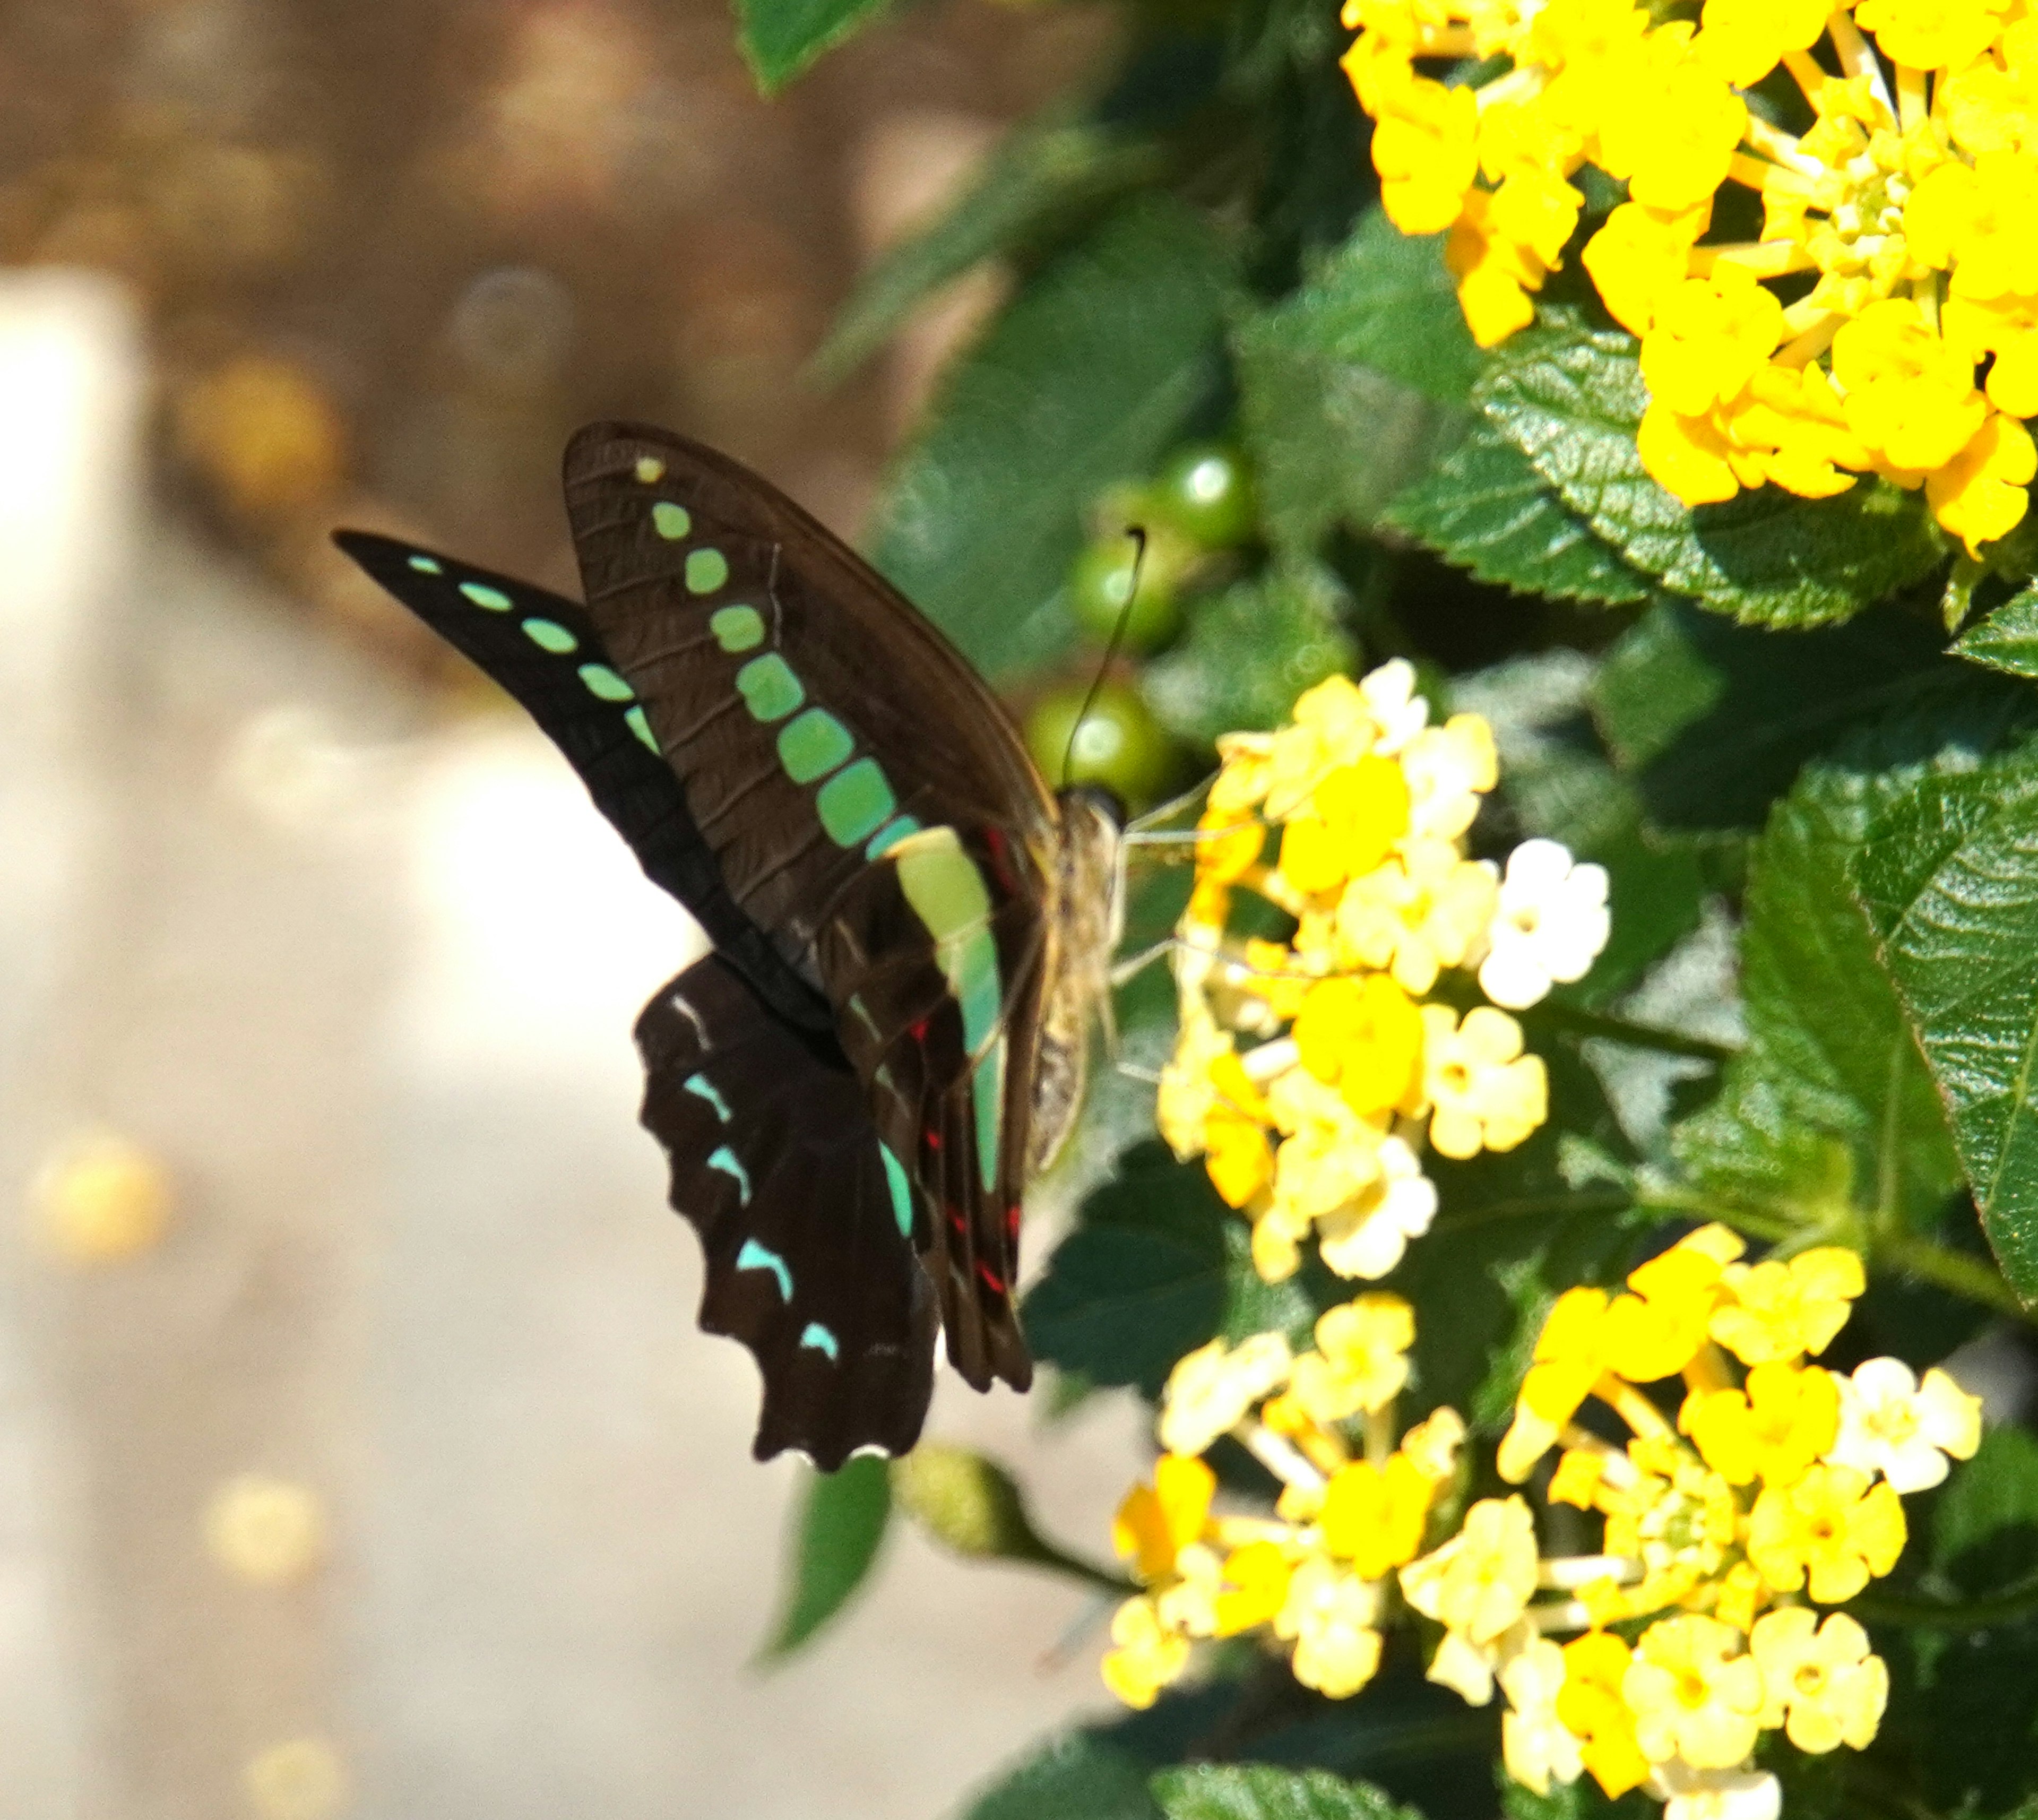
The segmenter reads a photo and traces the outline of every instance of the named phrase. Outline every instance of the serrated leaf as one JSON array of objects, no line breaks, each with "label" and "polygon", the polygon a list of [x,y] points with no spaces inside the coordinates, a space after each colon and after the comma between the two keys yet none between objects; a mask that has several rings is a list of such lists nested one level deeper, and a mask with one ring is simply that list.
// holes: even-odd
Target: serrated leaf
[{"label": "serrated leaf", "polygon": [[968,189],[930,226],[885,252],[861,276],[809,366],[813,377],[826,385],[846,377],[879,347],[929,294],[987,258],[996,256],[1130,190],[1157,174],[1163,161],[1152,142],[1132,140],[1093,122],[1049,119],[1020,127],[998,146]]},{"label": "serrated leaf", "polygon": [[1874,936],[1853,894],[1850,870],[1876,825],[1925,769],[1957,763],[1972,724],[1959,702],[1943,702],[1937,715],[1904,719],[1856,742],[1839,756],[1810,765],[1772,813],[1754,856],[1745,904],[1741,974],[1749,1043],[1726,1068],[1719,1101],[1677,1129],[1679,1158],[1712,1189],[1777,1216],[1805,1223],[1869,1209],[1901,1230],[1930,1230],[1959,1178],[1944,1116],[1919,1058],[1902,1008],[1875,958]]},{"label": "serrated leaf", "polygon": [[1162,725],[1185,742],[1207,746],[1227,730],[1271,730],[1288,716],[1297,695],[1330,674],[1349,669],[1356,657],[1354,645],[1338,621],[1343,593],[1320,570],[1274,568],[1192,603],[1185,635],[1173,649],[1148,662],[1141,680],[1142,693]]},{"label": "serrated leaf", "polygon": [[2038,680],[2038,587],[2026,587],[1957,639],[1950,648],[1957,655],[2018,677]]},{"label": "serrated leaf", "polygon": [[1522,332],[1504,344],[1475,389],[1474,399],[1596,532],[1662,586],[1743,621],[1774,627],[1805,627],[1844,619],[1928,573],[1944,556],[1920,499],[1867,478],[1832,499],[1808,500],[1767,487],[1721,505],[1685,508],[1644,470],[1634,442],[1647,399],[1631,336],[1555,324]]},{"label": "serrated leaf", "polygon": [[1881,942],[1881,958],[1900,997],[1952,1120],[1954,1138],[1983,1223],[2006,1279],[2026,1299],[2038,1299],[2038,766],[2027,752],[1976,771],[1926,777],[1883,816],[1875,842],[1857,856],[1853,872],[1862,904]]},{"label": "serrated leaf", "polygon": [[1318,1769],[1297,1773],[1263,1765],[1197,1765],[1161,1771],[1152,1778],[1152,1792],[1169,1820],[1422,1820],[1416,1809],[1397,1807],[1381,1791],[1366,1784],[1349,1782]]},{"label": "serrated leaf", "polygon": [[1231,1340],[1278,1328],[1304,1341],[1320,1305],[1309,1294],[1308,1271],[1282,1284],[1264,1283],[1252,1265],[1248,1223],[1218,1200],[1200,1163],[1176,1164],[1160,1146],[1149,1145],[1128,1154],[1117,1177],[1089,1197],[1081,1225],[1063,1240],[1023,1305],[1024,1328],[1035,1356],[1061,1369],[1080,1371],[1100,1385],[1133,1385],[1149,1397],[1157,1396],[1174,1363],[1219,1333]]},{"label": "serrated leaf", "polygon": [[1083,513],[1106,485],[1146,473],[1211,385],[1229,283],[1227,258],[1208,225],[1187,207],[1157,196],[1131,203],[1035,275],[976,346],[951,366],[921,430],[895,468],[872,547],[877,565],[994,681],[1047,663],[1070,643],[1074,628],[1061,595],[1068,568],[1085,537]]},{"label": "serrated leaf", "polygon": [[1877,717],[1928,685],[1958,678],[1960,667],[1943,659],[1930,628],[1892,613],[1871,612],[1843,627],[1779,635],[1735,624],[1683,601],[1663,601],[1647,612],[1611,648],[1590,690],[1594,719],[1619,765],[1635,776],[1649,818],[1662,828],[1706,829],[1758,828],[1806,759],[1835,742],[1851,726]]},{"label": "serrated leaf", "polygon": [[760,1656],[767,1661],[783,1658],[797,1650],[839,1613],[864,1583],[877,1559],[888,1523],[891,1500],[886,1461],[866,1456],[851,1459],[833,1475],[810,1473],[799,1511],[782,1612]]},{"label": "serrated leaf", "polygon": [[1649,582],[1566,505],[1527,457],[1491,422],[1482,418],[1434,467],[1394,499],[1381,515],[1382,521],[1428,546],[1484,583],[1506,586],[1521,593],[1619,605],[1641,601],[1650,593]]},{"label": "serrated leaf", "polygon": [[885,9],[888,0],[737,0],[739,45],[760,88],[768,94],[783,87],[824,52],[852,34]]}]

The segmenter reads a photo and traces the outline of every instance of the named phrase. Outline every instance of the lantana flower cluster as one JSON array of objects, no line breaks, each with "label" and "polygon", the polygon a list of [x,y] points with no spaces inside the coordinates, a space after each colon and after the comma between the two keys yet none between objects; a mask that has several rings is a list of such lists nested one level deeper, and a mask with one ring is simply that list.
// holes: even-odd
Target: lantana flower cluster
[{"label": "lantana flower cluster", "polygon": [[[1665,1804],[1665,1820],[1777,1820],[1781,1786],[1754,1758],[1766,1732],[1809,1754],[1867,1746],[1881,1723],[1888,1672],[1843,1604],[1894,1565],[1907,1534],[1902,1495],[1933,1486],[1979,1445],[1980,1405],[1946,1374],[1878,1358],[1844,1376],[1810,1362],[1837,1337],[1865,1283],[1858,1255],[1835,1246],[1749,1264],[1737,1237],[1718,1225],[1702,1227],[1631,1273],[1621,1293],[1574,1287],[1557,1299],[1542,1328],[1497,1465],[1505,1482],[1530,1482],[1552,1447],[1561,1452],[1539,1496],[1598,1515],[1604,1534],[1597,1553],[1545,1556],[1526,1492],[1467,1501],[1464,1424],[1447,1408],[1397,1436],[1394,1406],[1407,1382],[1414,1314],[1397,1296],[1369,1293],[1321,1317],[1313,1349],[1295,1356],[1278,1333],[1207,1346],[1181,1361],[1167,1386],[1159,1431],[1165,1455],[1120,1507],[1115,1539],[1144,1588],[1118,1610],[1104,1678],[1127,1703],[1143,1707],[1188,1667],[1195,1640],[1256,1632],[1290,1656],[1297,1678],[1335,1698],[1356,1693],[1377,1671],[1385,1629],[1419,1614],[1433,1644],[1427,1674],[1477,1706],[1503,1697],[1502,1745],[1508,1774],[1541,1795],[1589,1773],[1612,1798],[1638,1788]],[[1217,1511],[1215,1477],[1200,1455],[1224,1433],[1244,1444],[1283,1484],[1274,1517]],[[1590,1398],[1627,1426],[1618,1447],[1577,1420]]]},{"label": "lantana flower cluster", "polygon": [[[1466,834],[1498,773],[1492,730],[1479,715],[1458,714],[1434,726],[1409,664],[1396,659],[1355,682],[1335,676],[1298,698],[1290,723],[1271,734],[1227,734],[1198,829],[1195,887],[1178,931],[1175,963],[1180,1007],[1177,1048],[1160,1083],[1157,1124],[1178,1157],[1202,1156],[1220,1196],[1251,1219],[1255,1266],[1271,1282],[1293,1274],[1313,1234],[1325,1265],[1345,1277],[1381,1278],[1432,1221],[1438,1194],[1421,1166],[1423,1145],[1453,1159],[1514,1148],[1547,1117],[1547,1073],[1511,1014],[1587,973],[1609,935],[1606,873],[1547,839],[1521,843],[1502,866],[1466,855]],[[1462,1010],[1433,994],[1453,973],[1460,1003],[1477,987],[1488,1001]],[[1270,919],[1293,927],[1283,940],[1244,932]]]},{"label": "lantana flower cluster", "polygon": [[[1974,550],[2018,524],[2038,459],[2024,420],[2038,412],[2038,20],[2020,0],[1864,0],[1834,9],[1795,0],[1705,0],[1696,22],[1622,0],[1345,0],[1343,22],[1359,29],[1344,65],[1368,114],[1385,212],[1407,233],[1449,233],[1445,253],[1474,339],[1491,347],[1533,320],[1532,295],[1561,263],[1586,205],[1575,177],[1589,164],[1626,189],[1578,256],[1610,314],[1638,336],[1650,401],[1637,440],[1647,471],[1687,505],[1724,500],[1769,481],[1803,497],[1828,497],[1869,472],[1925,493],[1940,525]],[[1714,230],[1752,215],[1740,198],[1760,201],[1760,238]],[[1439,81],[1453,61],[1475,59],[1478,86]]]}]

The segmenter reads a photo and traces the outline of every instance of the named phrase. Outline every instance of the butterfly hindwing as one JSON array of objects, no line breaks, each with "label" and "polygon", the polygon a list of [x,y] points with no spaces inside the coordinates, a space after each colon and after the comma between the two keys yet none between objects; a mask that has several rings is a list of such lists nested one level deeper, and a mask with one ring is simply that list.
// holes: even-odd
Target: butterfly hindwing
[{"label": "butterfly hindwing", "polygon": [[915,1211],[902,1170],[881,1149],[858,1078],[843,1060],[774,1017],[733,968],[713,955],[691,966],[653,997],[636,1026],[648,1079],[642,1117],[671,1157],[671,1202],[699,1231],[706,1265],[700,1322],[705,1331],[736,1337],[756,1355],[765,1383],[756,1457],[797,1447],[828,1471],[861,1447],[902,1454],[916,1440],[930,1393],[935,1299],[909,1238]]}]

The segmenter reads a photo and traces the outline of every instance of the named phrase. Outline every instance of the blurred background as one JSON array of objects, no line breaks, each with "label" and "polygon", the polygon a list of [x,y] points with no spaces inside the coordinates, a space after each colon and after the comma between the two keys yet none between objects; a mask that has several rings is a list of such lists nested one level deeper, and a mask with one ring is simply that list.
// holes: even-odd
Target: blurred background
[{"label": "blurred background", "polygon": [[[1063,1583],[965,1568],[896,1529],[874,1591],[807,1655],[767,1675],[749,1666],[771,1625],[797,1465],[749,1462],[756,1382],[746,1353],[694,1331],[699,1261],[635,1113],[635,1010],[694,950],[686,919],[644,882],[550,749],[328,548],[336,523],[389,530],[570,590],[557,457],[574,426],[609,413],[665,423],[730,449],[851,537],[941,356],[995,297],[983,277],[935,301],[871,371],[827,394],[801,370],[859,268],[945,195],[1001,130],[1089,64],[1111,30],[1099,13],[950,1],[862,36],[777,102],[757,99],[716,0],[19,0],[0,8],[0,1820],[337,1820],[338,1816],[938,1816],[1044,1728],[1104,1704],[1085,1596]],[[1133,1410],[1103,1397],[1061,1425],[945,1383],[929,1427],[1020,1464],[1049,1530],[1097,1553],[1139,1441]]]}]

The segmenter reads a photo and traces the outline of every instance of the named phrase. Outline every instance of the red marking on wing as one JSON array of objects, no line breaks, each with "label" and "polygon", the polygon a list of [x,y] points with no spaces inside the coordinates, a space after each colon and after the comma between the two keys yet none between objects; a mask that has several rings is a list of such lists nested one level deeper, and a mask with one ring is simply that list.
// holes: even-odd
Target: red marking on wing
[{"label": "red marking on wing", "polygon": [[978,1276],[993,1292],[1002,1295],[1006,1292],[1006,1286],[1002,1279],[986,1263],[979,1260],[975,1266]]},{"label": "red marking on wing", "polygon": [[1006,1223],[1008,1240],[1016,1241],[1021,1230],[1021,1210],[1020,1204],[1015,1204],[1008,1208]]},{"label": "red marking on wing", "polygon": [[994,826],[986,826],[981,832],[999,882],[1008,894],[1017,895],[1019,892],[1019,883],[1011,862],[1010,846],[1002,830]]}]

